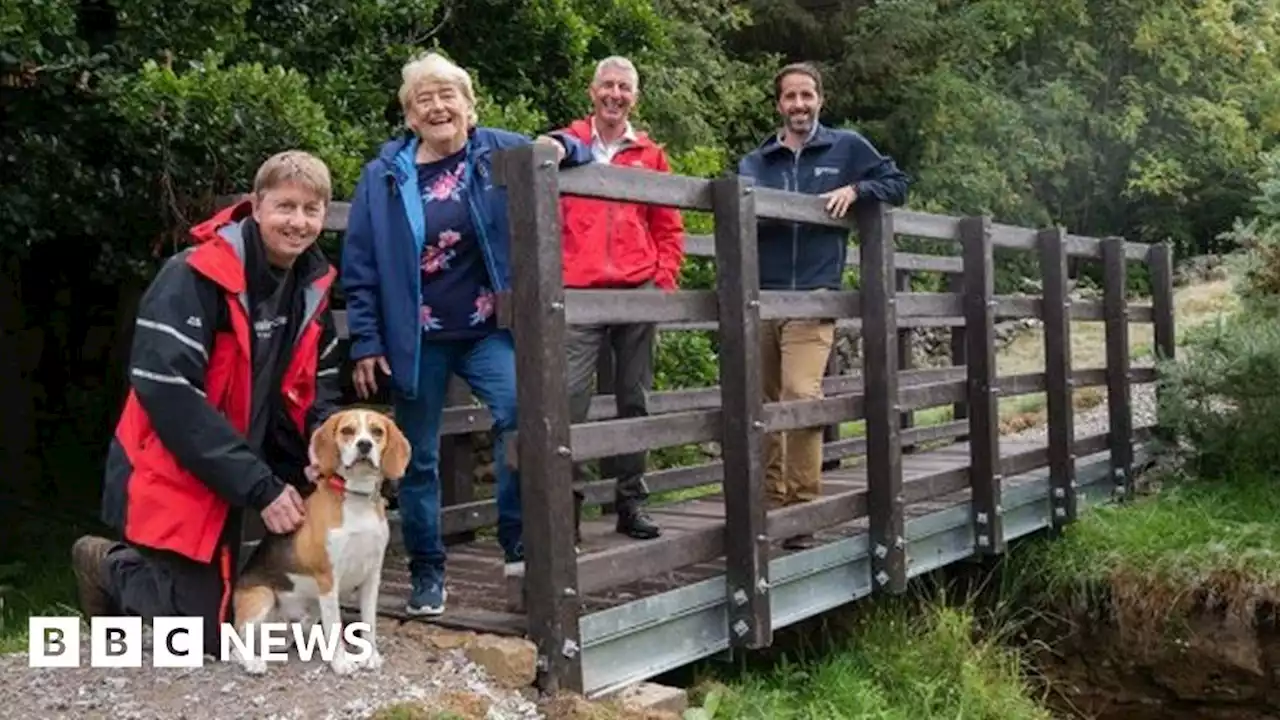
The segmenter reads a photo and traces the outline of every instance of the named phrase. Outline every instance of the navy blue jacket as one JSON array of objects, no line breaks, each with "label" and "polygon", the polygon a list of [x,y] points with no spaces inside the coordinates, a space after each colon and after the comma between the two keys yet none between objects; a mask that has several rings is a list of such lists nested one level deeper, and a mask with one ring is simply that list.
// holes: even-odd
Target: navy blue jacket
[{"label": "navy blue jacket", "polygon": [[[376,157],[365,165],[353,196],[342,252],[341,281],[346,300],[351,360],[383,355],[390,366],[393,386],[403,397],[416,398],[422,333],[419,318],[421,295],[420,259],[424,244],[425,220],[415,161],[419,138],[407,131],[383,144]],[[499,129],[480,127],[472,129],[467,146],[467,174],[472,220],[494,291],[510,288],[509,235],[506,188],[493,184],[493,152],[528,144],[532,141],[523,135]],[[559,133],[550,133],[565,144],[566,154],[562,168],[593,162],[589,147],[572,137]]]},{"label": "navy blue jacket", "polygon": [[[905,203],[909,180],[889,157],[881,155],[867,139],[855,131],[831,128],[819,124],[798,153],[793,152],[774,135],[740,160],[738,171],[740,176],[753,178],[754,185],[808,194],[821,194],[846,185],[854,185],[859,201],[872,198],[897,206]],[[766,290],[787,290],[840,289],[846,260],[849,230],[810,224],[760,219],[758,223],[760,286]]]}]

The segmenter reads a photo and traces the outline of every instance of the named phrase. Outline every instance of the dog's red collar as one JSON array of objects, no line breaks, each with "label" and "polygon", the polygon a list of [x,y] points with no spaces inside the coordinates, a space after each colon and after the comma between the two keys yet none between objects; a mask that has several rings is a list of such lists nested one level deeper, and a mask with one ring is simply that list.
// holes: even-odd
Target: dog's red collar
[{"label": "dog's red collar", "polygon": [[377,493],[366,492],[362,490],[351,491],[346,485],[345,479],[339,473],[335,473],[327,477],[327,483],[339,493],[344,494],[352,493],[363,496],[371,496]]}]

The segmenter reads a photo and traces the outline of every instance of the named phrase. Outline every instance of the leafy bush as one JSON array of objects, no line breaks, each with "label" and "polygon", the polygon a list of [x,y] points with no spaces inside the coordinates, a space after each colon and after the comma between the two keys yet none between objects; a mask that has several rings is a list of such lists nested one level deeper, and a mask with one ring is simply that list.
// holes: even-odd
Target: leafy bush
[{"label": "leafy bush", "polygon": [[1199,475],[1211,477],[1237,477],[1250,474],[1272,474],[1280,459],[1280,325],[1280,199],[1280,150],[1266,155],[1266,166],[1253,203],[1257,213],[1246,222],[1239,220],[1224,237],[1244,248],[1237,287],[1242,300],[1240,312],[1216,324],[1203,326],[1188,333],[1181,362],[1163,365],[1161,382],[1167,392],[1160,407]]},{"label": "leafy bush", "polygon": [[1245,310],[1215,324],[1207,324],[1188,332],[1183,354],[1176,363],[1162,363],[1160,385],[1164,391],[1161,400],[1162,421],[1168,422],[1196,476],[1223,478],[1270,471],[1280,465],[1280,369],[1280,324],[1276,323],[1273,312]]},{"label": "leafy bush", "polygon": [[1231,229],[1219,237],[1244,249],[1242,281],[1237,285],[1242,300],[1254,310],[1268,312],[1275,304],[1275,298],[1280,296],[1280,148],[1264,155],[1264,165],[1257,195],[1251,200],[1256,213],[1247,221],[1237,218]]}]

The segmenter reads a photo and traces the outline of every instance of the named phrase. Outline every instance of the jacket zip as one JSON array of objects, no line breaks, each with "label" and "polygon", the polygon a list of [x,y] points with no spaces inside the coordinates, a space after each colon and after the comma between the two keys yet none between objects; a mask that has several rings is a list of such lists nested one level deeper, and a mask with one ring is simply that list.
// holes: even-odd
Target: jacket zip
[{"label": "jacket zip", "polygon": [[[607,214],[606,233],[606,245],[605,250],[607,274],[611,275],[615,272],[615,267],[613,254],[614,238],[614,221],[615,211],[617,204],[615,201],[609,201]],[[629,147],[623,147],[618,149],[610,159],[609,165],[621,165],[615,162],[619,156],[631,148]]]},{"label": "jacket zip", "polygon": [[472,182],[476,176],[472,158],[468,155],[465,185],[468,199],[468,206],[471,218],[492,284],[494,293],[505,289],[503,280],[498,273],[492,256],[487,234],[484,227],[484,220],[476,205],[476,196]]},{"label": "jacket zip", "polygon": [[[792,222],[792,250],[791,273],[791,289],[795,291],[797,284],[798,242],[798,235],[799,223]],[[804,148],[803,145],[793,153],[793,165],[791,181],[794,185],[791,189],[796,192],[800,192],[798,173],[800,155]]]},{"label": "jacket zip", "polygon": [[615,206],[612,202],[608,205],[606,228],[606,245],[605,249],[607,274],[611,275],[614,271],[614,266],[612,250],[613,246],[613,225]]}]

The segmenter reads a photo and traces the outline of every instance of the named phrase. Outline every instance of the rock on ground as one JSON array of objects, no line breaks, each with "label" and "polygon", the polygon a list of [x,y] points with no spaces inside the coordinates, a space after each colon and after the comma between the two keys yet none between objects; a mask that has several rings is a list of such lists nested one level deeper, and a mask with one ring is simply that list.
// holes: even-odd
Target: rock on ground
[{"label": "rock on ground", "polygon": [[[89,646],[87,627],[82,634],[82,668],[29,668],[26,652],[0,656],[0,718],[148,720],[155,718],[197,720],[278,719],[326,719],[371,718],[379,709],[398,703],[413,703],[430,708],[463,704],[483,711],[483,720],[528,720],[545,717],[521,689],[505,686],[467,656],[467,648],[441,649],[422,641],[420,631],[398,632],[396,621],[382,621],[379,628],[379,649],[385,660],[381,669],[337,676],[316,657],[304,663],[294,655],[291,662],[270,665],[265,676],[248,676],[236,665],[209,661],[198,669],[150,668],[150,650],[145,648],[142,668],[114,669],[88,668]],[[516,643],[477,641],[491,654],[497,653],[503,660],[507,684],[523,680]],[[499,644],[507,649],[507,653],[491,649]]]}]

